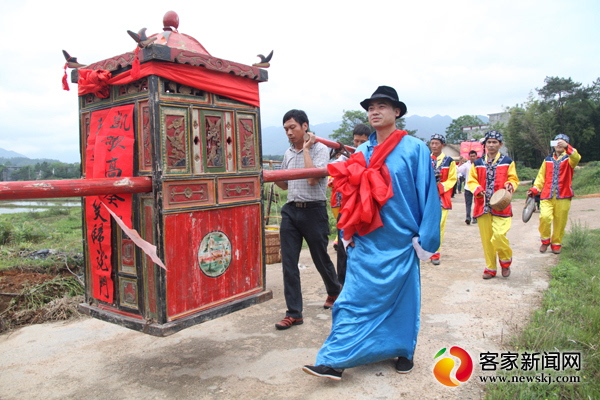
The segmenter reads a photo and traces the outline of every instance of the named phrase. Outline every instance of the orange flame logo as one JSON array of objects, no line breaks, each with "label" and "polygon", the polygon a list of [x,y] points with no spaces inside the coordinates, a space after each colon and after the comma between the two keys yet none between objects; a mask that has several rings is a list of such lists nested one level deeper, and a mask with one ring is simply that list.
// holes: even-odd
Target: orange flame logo
[{"label": "orange flame logo", "polygon": [[[473,362],[469,354],[463,349],[457,346],[452,346],[448,352],[446,348],[441,349],[433,359],[437,361],[434,367],[433,373],[436,379],[442,384],[449,387],[456,387],[468,381],[473,371]],[[455,371],[455,360],[448,355],[458,358],[460,361]]]}]

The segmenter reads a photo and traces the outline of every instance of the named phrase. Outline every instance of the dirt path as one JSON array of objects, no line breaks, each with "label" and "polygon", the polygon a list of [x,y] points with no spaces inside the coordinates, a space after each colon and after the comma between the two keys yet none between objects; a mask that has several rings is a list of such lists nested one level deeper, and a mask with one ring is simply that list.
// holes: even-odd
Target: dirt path
[{"label": "dirt path", "polygon": [[[0,399],[172,399],[399,399],[480,399],[484,389],[473,379],[458,388],[444,388],[433,379],[433,356],[443,347],[458,345],[469,351],[477,367],[479,351],[503,351],[503,342],[524,323],[539,302],[541,292],[548,286],[548,266],[556,263],[558,256],[538,253],[537,213],[527,225],[519,219],[523,200],[514,201],[515,216],[509,236],[514,253],[513,273],[508,279],[500,277],[487,281],[481,279],[484,261],[477,226],[464,225],[464,201],[457,197],[448,218],[441,265],[435,268],[429,263],[422,263],[422,299],[421,328],[415,358],[415,368],[408,376],[395,373],[392,360],[346,370],[342,383],[314,378],[302,373],[300,366],[312,363],[331,326],[331,312],[321,307],[327,293],[306,251],[300,263],[308,267],[301,270],[305,305],[305,324],[286,331],[275,331],[274,324],[285,314],[280,263],[268,266],[268,287],[274,291],[274,300],[188,329],[166,338],[156,338],[93,319],[30,326],[0,337]],[[570,218],[586,221],[592,229],[600,228],[600,201],[596,199],[578,199],[573,201]]]}]

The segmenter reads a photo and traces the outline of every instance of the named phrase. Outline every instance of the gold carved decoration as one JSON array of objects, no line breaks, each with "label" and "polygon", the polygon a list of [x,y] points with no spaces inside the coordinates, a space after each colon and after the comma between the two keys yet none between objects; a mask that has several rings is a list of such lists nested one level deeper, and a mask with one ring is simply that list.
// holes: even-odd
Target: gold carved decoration
[{"label": "gold carved decoration", "polygon": [[174,202],[175,200],[175,196],[179,195],[183,195],[188,199],[189,199],[195,194],[200,194],[202,200],[206,200],[206,193],[204,189],[205,188],[199,188],[201,189],[197,191],[193,191],[190,187],[186,187],[183,192],[176,192],[175,187],[173,187],[171,191],[171,201]]}]

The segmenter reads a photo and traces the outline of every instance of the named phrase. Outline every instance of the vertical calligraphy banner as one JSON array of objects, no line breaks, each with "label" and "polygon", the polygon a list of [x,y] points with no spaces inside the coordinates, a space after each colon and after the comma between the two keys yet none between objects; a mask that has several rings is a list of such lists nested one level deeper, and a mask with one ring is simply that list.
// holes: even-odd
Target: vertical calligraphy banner
[{"label": "vertical calligraphy banner", "polygon": [[[116,178],[133,176],[133,152],[134,144],[133,113],[134,105],[123,106],[111,108],[101,129],[96,139],[94,155],[95,161],[94,178]],[[120,217],[128,228],[132,229],[131,214],[131,194],[124,194],[120,195],[111,195],[99,196],[102,200],[114,213]]]},{"label": "vertical calligraphy banner", "polygon": [[[133,104],[92,113],[90,132],[87,148],[86,178],[102,178],[133,177],[133,150],[134,146],[133,117]],[[114,285],[111,276],[112,272],[111,257],[111,224],[109,212],[102,206],[102,202],[123,219],[127,226],[131,228],[131,194],[115,195],[91,196],[86,198],[86,216],[88,236],[88,242],[94,298],[110,303],[113,302]]]}]

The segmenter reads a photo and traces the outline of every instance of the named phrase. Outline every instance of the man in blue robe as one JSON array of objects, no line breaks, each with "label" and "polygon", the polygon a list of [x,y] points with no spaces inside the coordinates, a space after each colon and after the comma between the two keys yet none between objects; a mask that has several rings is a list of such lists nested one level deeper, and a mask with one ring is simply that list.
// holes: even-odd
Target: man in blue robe
[{"label": "man in blue robe", "polygon": [[375,129],[368,141],[357,148],[356,152],[347,162],[334,164],[328,170],[337,181],[333,186],[342,193],[342,217],[338,226],[344,229],[344,241],[348,251],[348,268],[344,287],[333,308],[332,330],[318,354],[315,366],[306,365],[303,369],[307,373],[340,381],[343,369],[397,357],[396,370],[400,373],[406,373],[413,369],[413,356],[419,329],[420,313],[420,280],[419,259],[428,260],[439,247],[441,212],[437,187],[429,151],[424,142],[396,129],[396,120],[406,113],[406,105],[399,101],[395,89],[381,85],[370,97],[359,104],[368,112],[369,122]]}]

